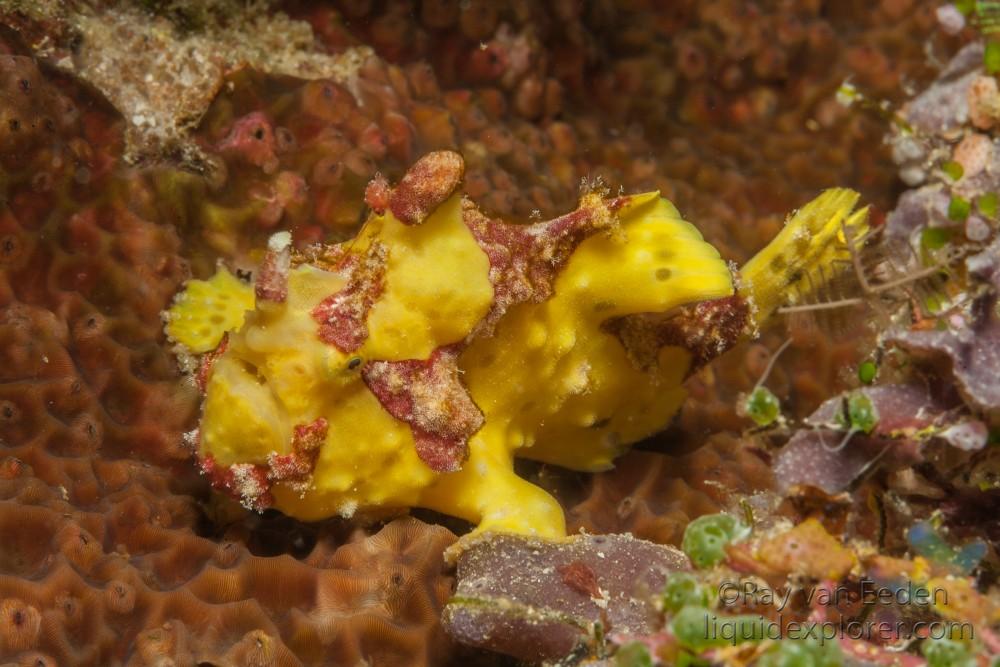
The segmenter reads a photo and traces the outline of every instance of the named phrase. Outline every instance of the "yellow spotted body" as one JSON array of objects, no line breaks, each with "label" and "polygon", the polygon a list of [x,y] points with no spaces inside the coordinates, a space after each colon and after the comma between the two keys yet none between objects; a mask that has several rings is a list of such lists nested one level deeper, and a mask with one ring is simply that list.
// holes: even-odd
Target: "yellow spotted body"
[{"label": "yellow spotted body", "polygon": [[[386,249],[384,288],[366,317],[368,335],[360,349],[348,354],[319,339],[312,311],[327,296],[345,288],[349,275],[303,263],[289,271],[286,302],[253,302],[253,289],[221,272],[209,281],[191,281],[168,315],[168,334],[197,353],[206,351],[229,329],[228,348],[215,362],[206,388],[199,453],[221,465],[266,464],[271,456],[289,454],[294,426],[325,418],[330,425],[307,487],[279,482],[272,489],[275,507],[290,515],[309,520],[373,510],[424,507],[467,519],[483,531],[503,531],[557,538],[565,534],[563,513],[552,496],[514,474],[513,457],[525,457],[580,470],[605,470],[631,444],[663,429],[685,398],[682,383],[691,367],[691,353],[681,347],[663,346],[651,367],[635,365],[619,340],[603,326],[610,318],[643,313],[668,313],[683,305],[734,295],[734,277],[716,250],[657,193],[633,196],[611,229],[593,234],[578,245],[554,279],[552,294],[544,301],[515,304],[501,318],[491,336],[471,336],[495,302],[488,257],[462,219],[462,200],[454,194],[419,225],[405,226],[388,213],[373,216],[347,250],[361,257],[377,243]],[[466,342],[457,361],[461,380],[485,421],[468,441],[468,458],[457,472],[435,472],[418,457],[409,425],[392,417],[362,380],[357,366],[375,360],[427,359],[435,349]],[[764,251],[772,256],[794,254],[792,265],[825,256],[858,197],[837,189],[823,195],[803,222],[790,221],[788,238]],[[777,306],[789,278],[756,267],[743,277],[739,290],[762,318]],[[225,326],[217,326],[210,301],[248,305],[242,324],[224,317]],[[794,248],[798,233],[823,240]]]}]

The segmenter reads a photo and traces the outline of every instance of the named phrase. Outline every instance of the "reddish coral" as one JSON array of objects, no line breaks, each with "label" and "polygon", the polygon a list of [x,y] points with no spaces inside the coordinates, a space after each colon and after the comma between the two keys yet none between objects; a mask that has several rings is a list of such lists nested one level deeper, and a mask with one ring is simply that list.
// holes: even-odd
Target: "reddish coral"
[{"label": "reddish coral", "polygon": [[47,136],[51,137],[75,124],[79,114],[73,102],[47,85],[31,58],[4,54],[0,59],[0,87],[3,91],[3,115],[0,122],[3,150],[7,152],[27,146]]},{"label": "reddish coral", "polygon": [[[407,24],[393,33],[393,43],[372,39],[373,21],[345,21],[331,10],[302,5],[302,14],[333,49],[349,43],[371,43],[408,75],[411,89],[422,103],[439,104],[442,86],[447,115],[426,106],[412,117],[433,118],[441,131],[429,147],[445,148],[469,143],[487,148],[481,159],[469,164],[468,178],[486,178],[494,194],[477,202],[499,214],[529,215],[536,207],[547,217],[572,205],[580,177],[603,176],[608,183],[636,191],[659,186],[689,218],[707,223],[709,238],[742,260],[769,235],[767,227],[803,196],[794,192],[831,184],[862,185],[869,199],[889,184],[887,160],[866,149],[878,143],[881,126],[839,110],[832,96],[842,80],[853,76],[878,95],[900,96],[901,73],[926,75],[914,35],[925,35],[934,25],[933,12],[916,4],[888,19],[888,10],[823,12],[814,4],[761,3],[749,12],[742,3],[725,2],[664,8],[646,3],[602,3],[581,11],[550,3],[500,1],[410,14],[392,12],[394,25]],[[557,150],[543,138],[555,125],[571,131],[575,152]],[[555,209],[539,206],[529,194],[539,183]],[[639,131],[623,131],[634,121],[671,141],[648,139]],[[814,153],[807,165],[793,156],[806,148]],[[432,123],[421,120],[414,125],[425,138]],[[459,29],[441,30],[457,13]],[[544,119],[538,126],[524,119]]]},{"label": "reddish coral", "polygon": [[229,133],[218,145],[218,150],[224,154],[230,153],[252,165],[259,167],[266,173],[271,173],[276,169],[278,162],[276,147],[275,130],[264,113],[260,112],[253,112],[237,120],[233,125]]}]

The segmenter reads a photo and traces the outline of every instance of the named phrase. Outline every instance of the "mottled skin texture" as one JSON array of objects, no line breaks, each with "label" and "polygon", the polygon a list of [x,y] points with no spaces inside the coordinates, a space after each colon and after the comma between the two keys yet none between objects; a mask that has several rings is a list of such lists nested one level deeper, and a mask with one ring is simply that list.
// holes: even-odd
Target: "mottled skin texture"
[{"label": "mottled skin texture", "polygon": [[[840,224],[863,224],[863,212],[847,217],[858,197],[847,191],[829,191],[797,214],[775,242],[747,267],[737,292],[729,267],[670,203],[653,193],[609,198],[587,193],[576,210],[547,222],[519,226],[486,217],[455,193],[464,168],[456,153],[437,152],[419,160],[395,188],[376,178],[368,192],[374,212],[356,239],[336,248],[319,248],[285,259],[288,246],[273,238],[257,278],[256,307],[228,337],[227,348],[209,367],[199,449],[204,467],[218,487],[255,509],[272,506],[305,519],[384,508],[422,506],[459,516],[490,530],[556,537],[564,535],[563,513],[551,496],[513,474],[512,457],[523,456],[582,470],[606,469],[632,443],[663,429],[685,397],[681,384],[693,366],[702,365],[753,332],[781,301],[781,293],[807,263],[832,257]],[[170,320],[199,322],[199,303],[187,297],[172,312]],[[304,433],[313,434],[308,451],[302,447]]]}]

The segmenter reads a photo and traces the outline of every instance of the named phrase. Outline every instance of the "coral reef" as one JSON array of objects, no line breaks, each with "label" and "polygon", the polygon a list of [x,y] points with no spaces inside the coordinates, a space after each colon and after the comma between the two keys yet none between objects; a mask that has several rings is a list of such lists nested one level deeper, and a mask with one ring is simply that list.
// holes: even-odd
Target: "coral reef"
[{"label": "coral reef", "polygon": [[[902,110],[904,132],[883,149],[886,113],[844,108],[834,99],[845,78],[876,101],[896,101],[936,74],[936,64],[973,32],[957,8],[918,2],[676,2],[426,2],[254,3],[163,1],[123,3],[2,0],[0,4],[0,137],[3,201],[0,223],[1,457],[0,661],[24,664],[190,664],[446,663],[454,653],[436,618],[451,587],[439,557],[455,538],[446,531],[410,521],[354,533],[342,522],[308,523],[251,514],[212,495],[189,463],[199,378],[180,375],[166,350],[158,314],[187,276],[209,279],[221,258],[233,276],[232,293],[250,299],[244,272],[270,259],[259,252],[274,232],[292,231],[292,250],[351,237],[369,208],[391,210],[388,181],[399,182],[415,159],[430,150],[457,149],[466,159],[464,190],[489,219],[557,218],[574,208],[581,178],[630,192],[657,191],[674,202],[726,259],[744,261],[778,231],[784,214],[825,187],[844,185],[861,191],[878,224],[897,196],[889,148],[908,185],[931,185],[905,193],[884,234],[910,243],[916,262],[946,246],[967,245],[968,256],[948,265],[955,286],[996,284],[995,200],[991,207],[995,83],[981,65],[988,49],[972,46],[925,95]],[[856,388],[858,361],[876,362],[879,387],[931,381],[960,420],[943,419],[936,435],[899,449],[921,458],[914,467],[889,458],[846,468],[828,493],[799,484],[778,511],[795,519],[822,515],[832,536],[857,536],[905,559],[880,562],[926,583],[921,557],[953,575],[957,619],[987,618],[997,527],[991,512],[1000,475],[995,447],[977,448],[991,425],[990,360],[973,337],[987,321],[963,308],[926,318],[932,289],[913,290],[915,318],[894,331],[900,341],[871,351],[871,326],[831,343],[825,329],[799,330],[767,379],[787,423],[794,426],[832,396]],[[767,447],[796,435],[771,428],[744,445],[720,431],[739,432],[752,424],[739,410],[784,336],[766,331],[763,338],[697,371],[674,429],[642,446],[660,448],[710,441],[706,449],[680,458],[636,451],[595,481],[592,501],[569,513],[572,525],[647,531],[651,539],[676,542],[687,519],[736,504],[742,494],[765,487]],[[322,422],[303,423],[275,468],[293,485],[312,467]],[[283,266],[280,249],[257,277],[261,299],[280,299]],[[930,665],[957,664],[968,649],[927,644]],[[869,437],[884,446],[876,429],[850,435],[838,464]],[[766,533],[774,495],[749,504]],[[852,425],[833,424],[827,442],[842,440]],[[954,362],[970,350],[984,362],[970,367]],[[123,157],[159,167],[127,171]],[[611,498],[624,516],[609,516],[602,497]],[[403,216],[422,214],[419,192]],[[666,488],[671,498],[644,495],[643,488]],[[718,470],[726,490],[707,483]],[[235,319],[238,300],[220,313]],[[932,34],[939,16],[949,32]],[[983,538],[991,549],[976,561]]]},{"label": "coral reef", "polygon": [[673,456],[656,452],[634,451],[617,460],[614,470],[595,474],[588,488],[587,496],[568,510],[568,532],[611,533],[629,533],[639,538],[661,544],[680,545],[684,529],[689,521],[699,516],[725,510],[738,511],[738,500],[757,496],[763,501],[774,485],[771,469],[762,456],[765,452],[731,435],[718,433],[693,452],[682,456]]},{"label": "coral reef", "polygon": [[[929,75],[920,36],[954,44],[956,39],[933,34],[937,17],[927,3],[886,2],[873,6],[800,2],[678,2],[662,8],[651,2],[542,3],[502,0],[495,2],[434,2],[413,12],[408,2],[362,2],[333,8],[304,5],[294,14],[310,20],[319,39],[335,50],[351,44],[366,44],[395,65],[411,70],[425,60],[432,65],[469,165],[470,183],[481,182],[493,191],[485,197],[469,193],[491,213],[528,215],[533,207],[551,217],[540,190],[562,211],[574,205],[578,179],[600,175],[609,184],[635,191],[658,189],[692,219],[703,221],[705,236],[726,255],[743,261],[770,238],[786,212],[818,189],[836,183],[855,187],[885,210],[892,206],[888,160],[870,151],[885,131],[880,122],[842,112],[833,95],[848,76],[879,96],[902,97],[901,81]],[[609,118],[618,132],[605,133]],[[754,224],[733,225],[740,218]]]},{"label": "coral reef", "polygon": [[[188,457],[180,436],[196,413],[195,393],[176,382],[179,375],[168,352],[161,347],[156,315],[187,275],[176,230],[146,218],[142,200],[149,194],[141,181],[123,182],[111,173],[113,157],[101,149],[116,142],[113,122],[102,110],[78,109],[41,75],[30,58],[3,55],[4,95],[16,99],[4,132],[5,205],[2,215],[3,270],[0,274],[0,329],[3,340],[2,437],[10,454],[34,465],[33,457],[55,454],[85,461],[93,455],[113,458],[132,456],[165,465]],[[106,190],[131,187],[125,197],[106,197]],[[54,110],[63,110],[64,117],[47,117]],[[40,116],[32,116],[35,108],[45,109]],[[76,484],[65,487],[75,494]]]},{"label": "coral reef", "polygon": [[[371,662],[375,664],[441,664],[451,647],[437,620],[453,582],[443,571],[443,551],[455,538],[448,530],[405,518],[389,524],[371,537],[358,536],[335,549],[332,535],[322,536],[301,555],[262,556],[251,553],[238,539],[214,541],[196,535],[199,510],[189,497],[173,494],[161,474],[130,461],[100,462],[83,468],[50,456],[31,465],[7,456],[0,488],[0,523],[6,536],[0,590],[4,599],[0,655],[24,665],[160,665],[171,659],[176,664],[288,665]],[[86,503],[68,498],[38,476],[60,469],[80,488],[88,488],[99,500]]]},{"label": "coral reef", "polygon": [[[785,213],[820,189],[836,183],[854,187],[884,211],[893,205],[887,156],[870,150],[884,134],[881,121],[845,112],[833,99],[840,82],[852,75],[876,94],[900,97],[900,81],[928,75],[920,35],[930,34],[936,18],[926,3],[889,2],[875,10],[844,7],[825,15],[817,3],[762,3],[749,12],[738,2],[684,3],[657,13],[644,2],[600,3],[585,11],[572,5],[506,1],[458,6],[448,2],[415,12],[408,2],[361,2],[340,6],[290,5],[289,13],[312,24],[315,43],[295,24],[295,36],[276,48],[262,47],[254,64],[262,71],[292,72],[282,66],[291,47],[300,47],[306,60],[370,45],[386,59],[367,57],[354,77],[305,84],[265,78],[246,68],[228,79],[199,127],[197,144],[209,158],[238,118],[263,112],[273,128],[289,128],[296,147],[277,156],[306,179],[313,192],[309,207],[317,213],[307,226],[299,210],[284,218],[283,227],[302,226],[307,241],[360,219],[361,190],[377,169],[397,179],[413,157],[434,149],[458,149],[468,160],[467,192],[489,215],[554,217],[575,205],[580,178],[594,179],[635,192],[658,190],[692,219],[702,221],[702,232],[727,256],[742,262],[772,236]],[[261,247],[264,236],[247,235],[247,223],[267,207],[262,225],[277,225],[274,180],[240,171],[230,175],[225,192],[253,191],[255,205],[232,209],[233,201],[218,201],[231,216],[191,220],[224,256],[235,248]],[[75,46],[73,23],[88,20],[27,11],[12,2],[7,17],[49,63],[74,62],[59,55]],[[161,3],[173,7],[178,44],[203,44],[197,29],[203,24],[215,31],[215,13],[225,14],[225,0],[207,4]],[[137,36],[151,32],[160,44],[172,31],[160,18],[132,13],[130,30]],[[126,39],[100,43],[111,54],[136,51]],[[172,94],[172,101],[205,94],[150,89],[139,97]],[[220,224],[240,226],[241,234],[223,234]],[[117,98],[116,82],[108,80],[108,98]],[[205,189],[198,196],[216,199],[221,191]],[[141,92],[143,82],[129,77],[128,84]],[[235,27],[224,44],[241,39]]]},{"label": "coral reef", "polygon": [[[998,644],[991,628],[998,620],[996,603],[976,591],[973,581],[943,559],[929,559],[919,555],[909,559],[886,557],[857,544],[843,546],[844,535],[835,536],[818,520],[811,517],[792,527],[776,525],[749,533],[717,533],[723,548],[717,561],[702,565],[691,574],[682,572],[668,575],[660,606],[663,616],[655,631],[641,635],[625,632],[610,635],[618,664],[668,665],[699,658],[712,664],[761,665],[939,665],[978,664],[972,656],[994,654]],[[921,638],[926,660],[895,648],[909,636]],[[705,547],[704,536],[687,530],[692,539],[689,554]],[[947,645],[955,657],[941,662],[931,657]],[[952,634],[935,634],[935,624],[946,629],[955,620]],[[715,515],[704,519],[715,522],[731,517]]]},{"label": "coral reef", "polygon": [[[213,662],[221,664],[324,664],[330,659],[395,664],[440,663],[451,649],[437,618],[452,585],[443,568],[442,552],[455,538],[449,531],[408,519],[389,525],[373,536],[358,535],[343,544],[343,530],[299,538],[300,558],[254,554],[256,538],[233,523],[229,541],[202,537],[205,511],[194,499],[204,492],[186,460],[191,456],[183,436],[196,415],[197,391],[182,380],[162,340],[160,314],[187,274],[176,230],[159,222],[146,179],[116,174],[113,168],[121,141],[116,120],[100,107],[76,107],[24,56],[2,56],[4,96],[11,99],[4,135],[5,203],[2,221],[3,272],[0,276],[0,338],[2,342],[0,517],[4,539],[0,570],[3,617],[0,656],[22,663],[91,665]],[[290,537],[285,547],[271,543],[265,550],[293,550]]]}]

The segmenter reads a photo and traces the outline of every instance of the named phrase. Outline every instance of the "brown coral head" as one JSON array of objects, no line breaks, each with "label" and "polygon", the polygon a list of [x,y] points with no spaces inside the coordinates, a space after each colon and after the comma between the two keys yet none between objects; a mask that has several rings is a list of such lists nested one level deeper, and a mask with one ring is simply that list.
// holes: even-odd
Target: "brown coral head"
[{"label": "brown coral head", "polygon": [[429,153],[418,160],[407,172],[389,197],[389,207],[396,218],[405,224],[413,225],[422,223],[438,206],[448,199],[457,188],[464,175],[464,160],[458,153],[451,151],[438,151]]},{"label": "brown coral head", "polygon": [[33,648],[37,645],[41,622],[41,615],[37,609],[16,598],[8,598],[0,601],[0,647],[6,652],[15,653]]},{"label": "brown coral head", "polygon": [[136,651],[145,664],[164,664],[166,658],[186,654],[186,627],[179,621],[167,621],[160,627],[151,629],[140,634],[136,639]]},{"label": "brown coral head", "polygon": [[390,522],[376,534],[340,547],[316,578],[315,589],[315,608],[311,615],[319,640],[332,664],[358,664],[362,655],[374,665],[411,665],[446,664],[452,646],[439,621],[442,608],[453,591],[453,578],[447,573],[443,552],[456,541],[455,535],[442,526],[426,524],[409,516]]},{"label": "brown coral head", "polygon": [[103,548],[97,539],[75,522],[68,522],[58,532],[55,539],[62,553],[71,563],[84,572],[88,572],[104,554]]},{"label": "brown coral head", "polygon": [[106,605],[112,612],[120,614],[126,614],[131,613],[135,606],[136,600],[136,592],[135,587],[125,581],[117,580],[112,580],[106,585],[104,593]]},{"label": "brown coral head", "polygon": [[[22,476],[31,474],[30,466],[19,459],[14,457],[6,457],[0,461],[0,480],[11,480]],[[2,415],[5,408],[12,409],[7,404],[7,400],[0,403],[0,415]]]},{"label": "brown coral head", "polygon": [[245,665],[255,667],[269,667],[282,664],[290,664],[293,658],[288,650],[271,636],[262,630],[257,629],[249,632],[227,652],[226,657],[234,664]]}]

